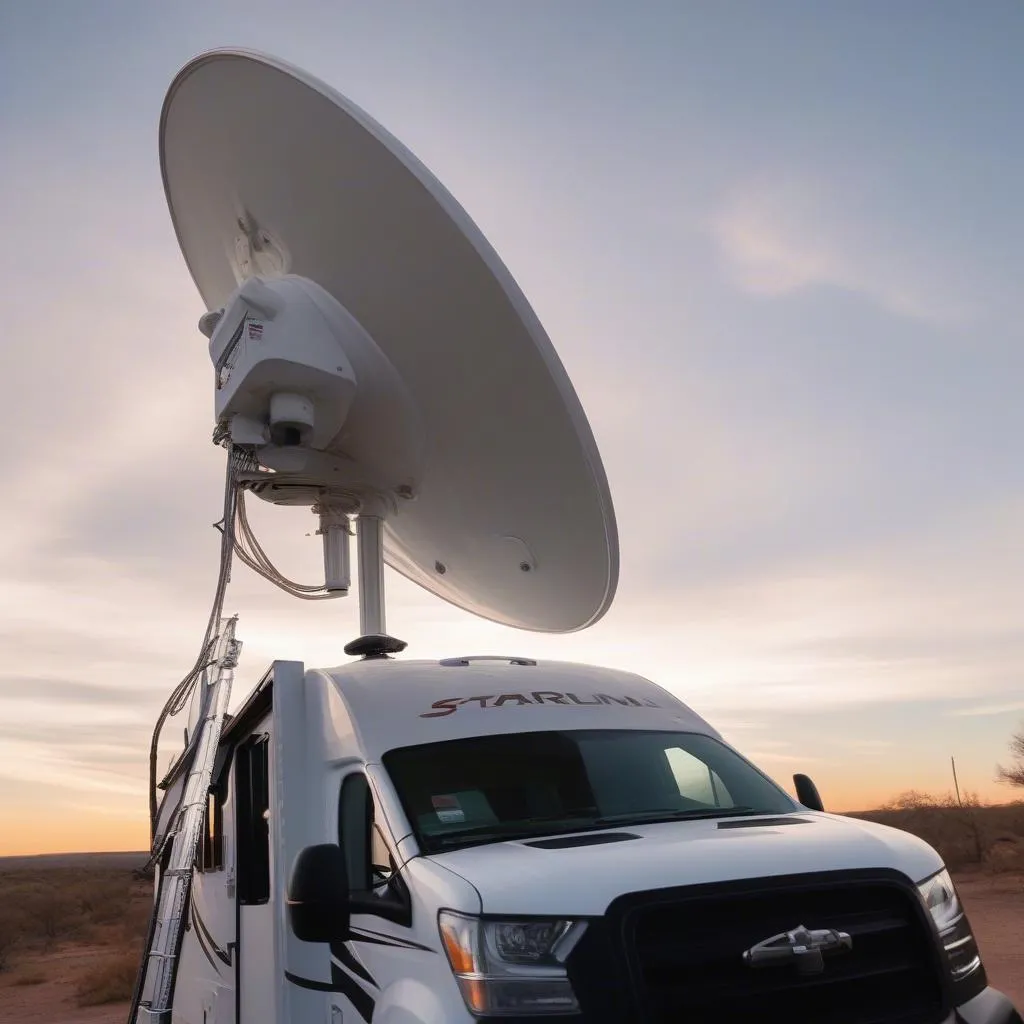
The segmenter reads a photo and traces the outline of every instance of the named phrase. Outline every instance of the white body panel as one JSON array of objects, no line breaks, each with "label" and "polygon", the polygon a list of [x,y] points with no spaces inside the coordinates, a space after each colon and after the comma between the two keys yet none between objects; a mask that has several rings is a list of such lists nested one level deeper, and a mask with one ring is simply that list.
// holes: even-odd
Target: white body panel
[{"label": "white body panel", "polygon": [[927,844],[895,829],[827,814],[800,811],[799,818],[806,823],[720,830],[714,819],[626,826],[615,830],[641,837],[637,840],[569,849],[537,849],[524,841],[505,842],[436,855],[432,859],[467,879],[481,893],[484,914],[599,916],[617,896],[633,888],[656,889],[807,872],[893,866],[915,881],[942,869],[941,859]]},{"label": "white body panel", "polygon": [[240,1020],[257,1024],[270,1024],[277,1019],[276,1004],[281,989],[275,968],[274,941],[279,907],[273,904],[240,907],[239,947],[240,951]]},{"label": "white body panel", "polygon": [[[193,883],[189,918],[180,956],[172,1016],[173,1022],[215,1021],[219,1024],[232,1024],[235,1020],[235,978],[230,960],[234,937],[234,908],[225,909],[219,915],[205,906],[208,887]],[[223,948],[219,943],[214,951],[204,931],[202,940],[198,935],[200,927],[210,929],[210,922],[214,922],[215,929],[222,934]],[[218,956],[218,951],[229,962],[223,963]]]},{"label": "white body panel", "polygon": [[[276,663],[273,670],[273,706],[247,724],[241,714],[227,742],[236,750],[225,785],[223,868],[196,873],[172,1019],[183,1024],[305,1024],[312,1021],[418,1024],[471,1021],[440,942],[436,921],[442,908],[470,914],[600,916],[617,897],[627,892],[809,872],[892,867],[914,883],[942,868],[938,855],[924,843],[900,831],[792,805],[797,824],[721,828],[717,819],[631,825],[609,829],[638,837],[627,841],[564,849],[536,848],[527,837],[423,856],[381,759],[389,749],[463,737],[564,728],[684,731],[721,739],[715,730],[678,699],[641,676],[578,665],[468,659],[451,663],[370,660],[327,671],[304,671],[298,663]],[[340,945],[300,942],[291,931],[284,906],[288,871],[303,846],[339,840],[339,796],[344,779],[366,773],[382,838],[411,897],[411,921],[401,923],[364,913],[352,915],[352,940]],[[239,756],[253,736],[268,736],[269,897],[263,903],[234,903],[243,896],[239,866]],[[236,977],[242,980],[236,1022]],[[235,909],[242,931],[235,943]]]}]

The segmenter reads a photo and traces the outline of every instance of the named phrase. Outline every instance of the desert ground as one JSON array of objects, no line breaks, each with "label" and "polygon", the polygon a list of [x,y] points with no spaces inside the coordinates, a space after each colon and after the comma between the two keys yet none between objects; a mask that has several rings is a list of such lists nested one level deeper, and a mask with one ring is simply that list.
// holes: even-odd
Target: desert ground
[{"label": "desert ground", "polygon": [[[150,883],[136,877],[133,870],[145,860],[141,854],[84,854],[37,857],[0,858],[0,1024],[126,1024],[128,1003],[139,959],[151,896]],[[1024,819],[1024,803],[964,810],[927,804],[859,814],[915,832],[937,847],[951,867],[983,955],[990,982],[1024,1010]]]}]

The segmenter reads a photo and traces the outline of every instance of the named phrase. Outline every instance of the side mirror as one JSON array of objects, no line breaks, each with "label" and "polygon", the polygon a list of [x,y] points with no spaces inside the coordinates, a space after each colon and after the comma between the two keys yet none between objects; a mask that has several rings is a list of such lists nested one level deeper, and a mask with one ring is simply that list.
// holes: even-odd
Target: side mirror
[{"label": "side mirror", "polygon": [[798,801],[807,808],[817,811],[824,811],[823,803],[819,793],[813,781],[806,774],[794,774],[793,779]]},{"label": "side mirror", "polygon": [[288,884],[286,902],[289,921],[293,932],[300,940],[308,942],[322,942],[343,941],[349,937],[350,911],[350,894],[344,853],[337,844],[321,844],[307,847],[300,851],[293,865]]}]

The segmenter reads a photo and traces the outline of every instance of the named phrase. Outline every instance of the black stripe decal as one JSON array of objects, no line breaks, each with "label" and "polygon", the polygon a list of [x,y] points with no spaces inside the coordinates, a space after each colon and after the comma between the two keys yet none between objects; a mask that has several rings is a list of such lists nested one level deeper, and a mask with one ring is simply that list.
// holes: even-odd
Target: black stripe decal
[{"label": "black stripe decal", "polygon": [[201,931],[217,958],[227,966],[231,966],[231,958],[224,950],[219,947],[193,904],[192,907],[192,915],[197,927],[197,933]]},{"label": "black stripe decal", "polygon": [[322,982],[310,979],[303,978],[285,970],[285,976],[287,980],[296,985],[305,989],[317,991],[328,992],[337,991],[336,986],[330,982]]},{"label": "black stripe decal", "polygon": [[379,987],[370,973],[355,957],[350,949],[342,943],[336,943],[331,946],[332,955],[339,961],[341,966],[378,989]]},{"label": "black stripe decal", "polygon": [[301,978],[290,971],[285,971],[285,977],[294,985],[311,989],[315,992],[340,992],[350,1002],[359,1016],[369,1023],[374,1014],[374,1007],[377,1001],[370,993],[359,987],[354,978],[347,975],[339,965],[331,963],[331,981],[316,981],[311,978]]},{"label": "black stripe decal", "polygon": [[324,992],[338,992],[346,997],[363,1020],[368,1023],[371,1019],[376,1001],[337,965],[332,963],[332,982],[325,982],[304,978],[286,971],[285,976],[288,981],[305,989]]},{"label": "black stripe decal", "polygon": [[[196,928],[192,930],[196,938],[197,942],[206,958],[214,968],[218,975],[221,974],[217,963],[210,951],[207,947],[200,929]],[[192,916],[194,917],[194,912]]]},{"label": "black stripe decal", "polygon": [[332,980],[343,995],[349,1000],[356,1011],[362,1018],[368,1024],[372,1017],[375,1005],[375,999],[358,985],[354,978],[348,975],[336,964],[332,962],[331,969]]},{"label": "black stripe decal", "polygon": [[352,941],[363,941],[368,943],[429,952],[437,952],[429,947],[393,936],[382,933],[352,930]]}]

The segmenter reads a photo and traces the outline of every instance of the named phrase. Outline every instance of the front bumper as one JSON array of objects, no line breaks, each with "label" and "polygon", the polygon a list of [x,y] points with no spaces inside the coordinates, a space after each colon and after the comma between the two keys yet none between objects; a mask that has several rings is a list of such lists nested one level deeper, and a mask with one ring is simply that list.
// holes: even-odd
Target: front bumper
[{"label": "front bumper", "polygon": [[[1024,1024],[1024,1020],[1008,998],[1002,993],[988,986],[976,996],[960,1006],[944,1020],[941,1024]],[[568,1016],[533,1017],[527,1018],[502,1018],[502,1024],[536,1024],[540,1021],[551,1024],[604,1024],[606,1018],[602,1015],[598,1017],[585,1013]]]},{"label": "front bumper", "polygon": [[1024,1024],[1021,1015],[1006,996],[995,989],[988,987],[976,996],[957,1008],[943,1024]]}]

